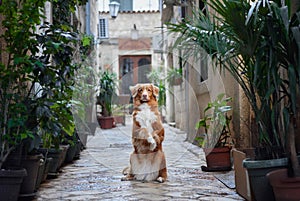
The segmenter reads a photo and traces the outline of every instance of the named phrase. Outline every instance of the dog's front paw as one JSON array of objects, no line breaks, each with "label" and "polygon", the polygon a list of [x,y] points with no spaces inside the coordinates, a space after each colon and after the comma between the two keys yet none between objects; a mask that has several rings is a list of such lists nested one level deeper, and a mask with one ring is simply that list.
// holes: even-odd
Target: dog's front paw
[{"label": "dog's front paw", "polygon": [[164,178],[160,177],[159,176],[156,180],[157,182],[162,183],[165,181]]},{"label": "dog's front paw", "polygon": [[134,180],[134,177],[130,175],[127,175],[123,177],[122,176],[121,181],[130,181]]},{"label": "dog's front paw", "polygon": [[155,142],[151,144],[150,145],[150,150],[153,151],[157,146],[156,142]]},{"label": "dog's front paw", "polygon": [[153,151],[157,146],[157,145],[153,137],[148,137],[147,140],[149,144],[150,142],[150,150]]}]

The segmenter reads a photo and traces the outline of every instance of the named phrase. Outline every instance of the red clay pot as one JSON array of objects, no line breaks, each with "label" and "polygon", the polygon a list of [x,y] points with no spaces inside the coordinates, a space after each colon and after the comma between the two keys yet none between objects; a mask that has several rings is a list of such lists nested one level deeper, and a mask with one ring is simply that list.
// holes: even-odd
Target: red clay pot
[{"label": "red clay pot", "polygon": [[273,190],[276,201],[299,201],[300,199],[300,177],[288,177],[287,174],[287,169],[285,168],[281,169],[275,170],[267,174],[267,178],[268,178],[270,183],[273,188]]},{"label": "red clay pot", "polygon": [[114,117],[110,116],[111,117],[105,117],[99,116],[98,118],[98,122],[101,128],[104,129],[110,129],[114,127]]},{"label": "red clay pot", "polygon": [[221,147],[219,148],[204,148],[204,150],[206,158],[207,167],[208,171],[211,170],[230,170],[231,168],[231,163],[230,152],[231,148],[229,147]]}]

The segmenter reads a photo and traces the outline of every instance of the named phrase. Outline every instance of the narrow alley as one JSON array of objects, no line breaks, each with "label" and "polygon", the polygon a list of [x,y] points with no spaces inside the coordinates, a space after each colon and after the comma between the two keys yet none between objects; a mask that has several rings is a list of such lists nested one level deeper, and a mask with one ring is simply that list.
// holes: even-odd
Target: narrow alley
[{"label": "narrow alley", "polygon": [[[126,126],[119,125],[113,129],[105,130],[97,129],[95,135],[88,137],[87,148],[82,152],[79,160],[62,168],[62,172],[57,178],[49,180],[42,184],[36,196],[36,201],[71,200],[171,200],[220,200],[224,201],[237,200],[244,200],[235,191],[235,189],[231,189],[234,184],[234,178],[231,173],[210,173],[201,171],[201,165],[205,164],[203,151],[200,148],[185,141],[186,134],[179,130],[164,124],[166,136],[163,144],[167,160],[168,176],[168,181],[162,184],[155,182],[144,183],[137,181],[121,181],[122,171],[129,163],[129,155],[132,151],[131,140],[131,124],[130,117],[128,117]],[[228,177],[229,185],[226,186],[215,177]]]}]

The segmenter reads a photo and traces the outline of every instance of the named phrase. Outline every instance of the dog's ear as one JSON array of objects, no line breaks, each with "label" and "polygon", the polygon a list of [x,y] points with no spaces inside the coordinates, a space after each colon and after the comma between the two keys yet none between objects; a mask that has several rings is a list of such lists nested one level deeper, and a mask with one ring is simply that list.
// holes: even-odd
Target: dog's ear
[{"label": "dog's ear", "polygon": [[152,84],[153,92],[154,97],[157,98],[159,95],[159,88],[155,86]]},{"label": "dog's ear", "polygon": [[131,92],[133,98],[135,98],[137,96],[139,85],[138,84],[134,86],[130,86],[129,88]]}]

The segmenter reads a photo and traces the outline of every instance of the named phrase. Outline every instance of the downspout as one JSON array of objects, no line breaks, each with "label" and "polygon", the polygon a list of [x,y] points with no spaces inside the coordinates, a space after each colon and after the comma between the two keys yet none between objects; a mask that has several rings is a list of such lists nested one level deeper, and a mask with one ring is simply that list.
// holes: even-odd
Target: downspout
[{"label": "downspout", "polygon": [[189,81],[188,83],[189,79],[189,64],[187,61],[185,68],[185,107],[186,123],[186,131],[187,133],[186,140],[190,139],[189,138],[190,130],[189,123],[190,119],[189,110]]},{"label": "downspout", "polygon": [[87,35],[91,35],[90,24],[90,0],[86,3],[86,33]]}]

